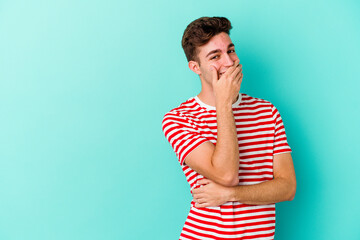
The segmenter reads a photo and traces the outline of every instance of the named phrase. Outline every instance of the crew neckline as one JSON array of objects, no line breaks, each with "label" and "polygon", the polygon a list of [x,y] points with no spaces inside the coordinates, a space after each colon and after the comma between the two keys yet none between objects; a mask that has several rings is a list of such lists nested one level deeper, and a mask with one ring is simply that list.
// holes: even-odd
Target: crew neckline
[{"label": "crew neckline", "polygon": [[[198,96],[195,96],[194,98],[197,103],[201,106],[209,110],[216,110],[216,107],[215,106],[211,106],[207,104],[206,104],[199,99]],[[236,102],[232,104],[232,106],[233,108],[239,106],[240,103],[242,99],[242,95],[243,94],[239,93],[239,96]]]}]

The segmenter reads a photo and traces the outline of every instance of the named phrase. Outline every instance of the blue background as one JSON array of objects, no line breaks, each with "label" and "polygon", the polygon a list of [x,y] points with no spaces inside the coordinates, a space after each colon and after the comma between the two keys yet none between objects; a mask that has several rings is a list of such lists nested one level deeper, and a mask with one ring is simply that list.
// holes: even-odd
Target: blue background
[{"label": "blue background", "polygon": [[199,92],[201,87],[199,77],[189,70],[180,42],[185,26],[200,16],[227,16],[233,23],[231,36],[243,66],[244,77],[241,92],[271,101],[279,110],[285,123],[289,143],[292,148],[298,184],[295,201],[277,204],[276,239],[360,239],[358,219],[360,211],[358,201],[360,194],[357,184],[359,173],[359,119],[360,9],[359,1],[279,1],[250,0],[222,1],[144,1],[72,1],[68,0],[40,1],[0,1],[0,240],[97,239],[177,239],[189,210],[190,191],[175,154],[162,133],[161,122],[165,113]]}]

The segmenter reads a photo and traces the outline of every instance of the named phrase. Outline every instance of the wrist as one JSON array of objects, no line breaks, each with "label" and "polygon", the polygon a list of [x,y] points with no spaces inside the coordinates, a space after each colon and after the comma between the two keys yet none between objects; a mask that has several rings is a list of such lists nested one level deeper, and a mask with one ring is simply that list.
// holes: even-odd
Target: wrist
[{"label": "wrist", "polygon": [[217,101],[215,104],[216,110],[217,112],[227,114],[227,113],[231,113],[233,112],[232,107],[232,105],[231,101]]},{"label": "wrist", "polygon": [[226,196],[226,200],[229,201],[236,201],[235,196],[235,187],[228,187],[227,189]]},{"label": "wrist", "polygon": [[215,104],[217,109],[220,108],[228,109],[228,108],[232,109],[232,105],[237,101],[240,95],[240,93],[239,92],[236,96],[232,97],[228,96],[224,97],[219,97],[215,96]]}]

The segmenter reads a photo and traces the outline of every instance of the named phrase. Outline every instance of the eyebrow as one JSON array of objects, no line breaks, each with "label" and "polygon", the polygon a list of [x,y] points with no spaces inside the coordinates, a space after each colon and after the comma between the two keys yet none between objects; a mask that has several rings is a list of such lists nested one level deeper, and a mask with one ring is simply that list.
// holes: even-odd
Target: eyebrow
[{"label": "eyebrow", "polygon": [[[208,57],[209,55],[222,51],[220,49],[216,49],[211,51],[205,56]],[[231,43],[228,45],[228,49],[232,47],[234,47],[234,45],[235,44]]]}]

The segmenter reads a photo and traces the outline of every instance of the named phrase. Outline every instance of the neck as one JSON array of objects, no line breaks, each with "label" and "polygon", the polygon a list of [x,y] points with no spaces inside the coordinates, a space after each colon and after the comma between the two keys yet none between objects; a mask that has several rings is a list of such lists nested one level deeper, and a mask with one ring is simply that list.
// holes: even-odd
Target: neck
[{"label": "neck", "polygon": [[[202,102],[210,106],[215,107],[216,105],[216,99],[212,86],[207,85],[209,84],[204,84],[202,80],[202,89],[200,93],[197,96]],[[232,104],[234,104],[238,99],[239,95],[238,95],[233,99]]]},{"label": "neck", "polygon": [[209,92],[211,91],[204,91],[204,89],[202,89],[200,93],[197,95],[200,100],[204,103],[210,106],[211,106],[215,107],[216,103],[216,99],[213,91]]}]

